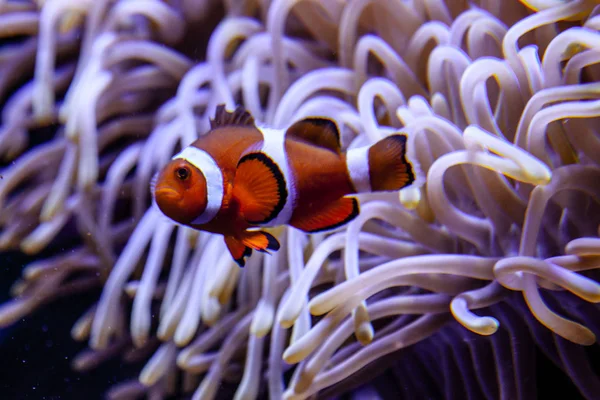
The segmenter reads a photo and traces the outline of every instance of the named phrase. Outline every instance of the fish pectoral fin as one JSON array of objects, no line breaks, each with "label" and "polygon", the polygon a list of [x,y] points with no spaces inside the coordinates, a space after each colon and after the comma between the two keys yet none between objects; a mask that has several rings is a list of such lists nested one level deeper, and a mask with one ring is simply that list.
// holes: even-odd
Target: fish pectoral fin
[{"label": "fish pectoral fin", "polygon": [[359,213],[359,205],[357,200],[352,197],[343,197],[327,205],[316,212],[309,215],[295,216],[290,223],[290,225],[303,231],[310,233],[314,233],[334,229],[339,227],[347,223],[356,217]]},{"label": "fish pectoral fin", "polygon": [[237,264],[241,267],[245,267],[245,257],[249,257],[252,253],[252,249],[246,246],[239,240],[235,237],[231,236],[225,236],[224,239],[227,247],[233,258]]},{"label": "fish pectoral fin", "polygon": [[233,184],[233,196],[238,202],[242,216],[248,223],[254,225],[266,223],[275,218],[285,205],[287,198],[287,192],[284,177],[276,163],[263,153],[259,152],[247,154],[241,158],[238,164]]},{"label": "fish pectoral fin", "polygon": [[276,238],[268,232],[262,231],[248,231],[244,233],[241,239],[242,243],[246,246],[252,249],[262,252],[269,253],[268,249],[269,250],[276,251],[280,249],[280,244]]},{"label": "fish pectoral fin", "polygon": [[337,126],[335,122],[326,118],[311,117],[299,121],[290,126],[286,132],[286,136],[303,140],[316,146],[322,147],[331,150],[336,153],[340,153],[341,149],[340,134]]}]

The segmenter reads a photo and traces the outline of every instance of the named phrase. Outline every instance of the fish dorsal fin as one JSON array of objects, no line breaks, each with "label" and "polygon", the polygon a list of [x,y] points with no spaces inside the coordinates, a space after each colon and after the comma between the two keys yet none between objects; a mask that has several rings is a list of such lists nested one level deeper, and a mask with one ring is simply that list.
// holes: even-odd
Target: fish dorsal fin
[{"label": "fish dorsal fin", "polygon": [[237,167],[233,185],[233,196],[238,201],[241,214],[248,223],[255,225],[266,223],[274,219],[285,206],[287,199],[287,193],[285,181],[282,173],[276,163],[262,152],[248,153],[240,159]]},{"label": "fish dorsal fin", "polygon": [[327,118],[311,117],[296,122],[287,129],[286,134],[289,137],[300,139],[317,146],[331,150],[336,153],[341,152],[340,134],[337,126],[335,122]]},{"label": "fish dorsal fin", "polygon": [[224,103],[217,106],[215,114],[215,118],[210,120],[211,129],[228,126],[242,126],[255,127],[254,119],[251,114],[247,111],[242,106],[238,106],[233,112],[226,111]]},{"label": "fish dorsal fin", "polygon": [[355,218],[359,213],[359,208],[358,201],[352,197],[343,197],[310,214],[296,217],[290,221],[290,225],[305,232],[312,233],[335,229],[347,223]]}]

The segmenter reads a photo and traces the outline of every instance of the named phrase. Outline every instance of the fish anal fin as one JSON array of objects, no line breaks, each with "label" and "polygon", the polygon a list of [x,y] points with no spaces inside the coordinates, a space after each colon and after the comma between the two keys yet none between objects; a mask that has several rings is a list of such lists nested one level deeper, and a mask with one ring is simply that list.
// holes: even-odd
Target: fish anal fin
[{"label": "fish anal fin", "polygon": [[210,122],[211,129],[228,126],[242,126],[255,127],[254,119],[251,114],[247,111],[241,106],[239,106],[232,112],[226,111],[224,103],[217,106],[214,119],[211,119]]},{"label": "fish anal fin", "polygon": [[279,242],[274,236],[267,232],[263,231],[246,231],[241,237],[241,241],[243,245],[251,249],[256,250],[262,252],[269,253],[269,250],[275,251],[279,250],[280,246]]},{"label": "fish anal fin", "polygon": [[245,267],[245,258],[250,256],[252,252],[252,249],[244,245],[244,243],[235,237],[231,236],[225,236],[224,238],[227,247],[230,253],[237,264],[241,267]]},{"label": "fish anal fin", "polygon": [[276,163],[263,153],[249,153],[241,158],[237,167],[233,185],[233,195],[239,204],[241,214],[246,221],[251,224],[259,224],[268,222],[277,216],[284,206],[287,199],[287,192],[284,178],[282,173]]},{"label": "fish anal fin", "polygon": [[286,131],[286,135],[293,138],[299,139],[317,146],[325,148],[337,153],[341,152],[340,132],[335,122],[327,118],[311,117],[299,121],[290,126]]},{"label": "fish anal fin", "polygon": [[352,197],[343,197],[327,205],[316,212],[309,215],[295,216],[290,223],[293,227],[309,233],[314,233],[334,229],[339,227],[347,223],[356,217],[359,213],[359,205],[357,200]]}]

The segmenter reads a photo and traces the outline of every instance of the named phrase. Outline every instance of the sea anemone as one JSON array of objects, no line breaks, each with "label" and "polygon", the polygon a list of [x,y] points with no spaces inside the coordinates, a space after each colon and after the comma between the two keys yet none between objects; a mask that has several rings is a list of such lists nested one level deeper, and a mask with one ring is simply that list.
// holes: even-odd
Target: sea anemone
[{"label": "sea anemone", "polygon": [[[396,374],[395,390],[407,398],[535,398],[535,381],[521,378],[528,371],[534,344],[568,375],[585,398],[595,398],[600,385],[583,346],[597,346],[600,293],[597,270],[600,266],[600,140],[596,130],[600,114],[599,51],[600,8],[594,0],[375,1],[371,0],[180,1],[47,1],[0,1],[0,82],[0,156],[5,162],[0,183],[0,249],[52,253],[28,265],[13,289],[14,299],[0,307],[0,324],[8,326],[55,297],[102,286],[102,296],[74,325],[71,336],[90,345],[73,363],[81,371],[129,349],[135,360],[150,355],[138,378],[115,386],[107,393],[114,399],[193,393],[192,399],[213,399],[232,388],[236,399],[298,399],[343,392],[361,386],[359,396],[375,396],[377,375]],[[399,192],[360,195],[361,213],[353,222],[335,232],[307,235],[288,226],[274,230],[283,248],[272,255],[254,254],[242,270],[233,261],[220,237],[173,224],[151,203],[150,179],[178,150],[209,130],[209,121],[220,103],[230,110],[241,104],[262,124],[281,129],[307,116],[325,116],[339,124],[344,149],[365,146],[399,130],[409,135],[408,155],[423,173],[419,182]]]}]

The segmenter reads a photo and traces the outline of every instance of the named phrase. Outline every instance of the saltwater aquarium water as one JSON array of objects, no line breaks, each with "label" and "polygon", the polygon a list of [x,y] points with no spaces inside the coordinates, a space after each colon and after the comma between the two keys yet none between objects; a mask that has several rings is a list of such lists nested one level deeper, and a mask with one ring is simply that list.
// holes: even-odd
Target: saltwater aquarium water
[{"label": "saltwater aquarium water", "polygon": [[[600,283],[600,193],[599,88],[600,5],[594,0],[270,0],[80,0],[0,0],[0,399],[329,399],[543,399],[556,397],[594,399],[600,397]],[[221,236],[175,223],[153,203],[152,178],[181,150],[209,131],[219,104],[231,112],[241,105],[266,132],[282,132],[304,118],[326,118],[336,123],[343,152],[361,149],[393,135],[406,136],[406,155],[420,173],[414,184],[400,190],[357,194],[360,212],[352,221],[333,230],[309,234],[285,224],[267,229],[281,247],[270,255],[255,251],[240,269]],[[370,175],[370,186],[383,177]]]}]

